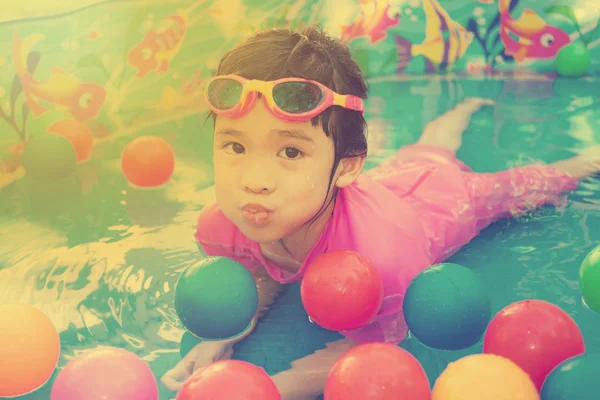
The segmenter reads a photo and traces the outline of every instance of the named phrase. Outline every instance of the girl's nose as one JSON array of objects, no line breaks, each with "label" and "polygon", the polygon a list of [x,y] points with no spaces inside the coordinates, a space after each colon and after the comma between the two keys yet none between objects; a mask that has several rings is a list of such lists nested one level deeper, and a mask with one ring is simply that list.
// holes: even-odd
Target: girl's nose
[{"label": "girl's nose", "polygon": [[276,186],[273,172],[269,170],[269,168],[262,163],[257,162],[248,167],[243,173],[241,184],[244,190],[256,194],[265,194],[274,191]]}]

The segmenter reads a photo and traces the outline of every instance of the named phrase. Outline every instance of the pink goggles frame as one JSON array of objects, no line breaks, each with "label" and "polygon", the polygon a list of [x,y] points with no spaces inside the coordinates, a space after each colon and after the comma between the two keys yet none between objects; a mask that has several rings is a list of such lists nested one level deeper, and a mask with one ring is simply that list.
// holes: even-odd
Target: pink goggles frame
[{"label": "pink goggles frame", "polygon": [[[295,122],[301,122],[306,121],[315,117],[328,108],[333,105],[340,106],[350,110],[360,111],[364,115],[364,103],[362,99],[354,95],[341,95],[332,91],[331,89],[318,82],[301,78],[287,78],[271,81],[250,80],[236,75],[223,75],[214,77],[207,82],[205,90],[205,99],[208,106],[215,114],[233,119],[241,117],[248,113],[255,105],[258,98],[258,93],[261,93],[265,105],[275,117],[288,121]],[[273,88],[278,85],[287,82],[305,82],[313,84],[320,89],[322,94],[321,100],[314,108],[301,113],[296,113],[286,112],[277,105],[273,97]],[[239,100],[235,106],[226,110],[220,109],[216,107],[211,103],[209,93],[211,85],[215,80],[230,79],[240,83],[243,89]]]}]

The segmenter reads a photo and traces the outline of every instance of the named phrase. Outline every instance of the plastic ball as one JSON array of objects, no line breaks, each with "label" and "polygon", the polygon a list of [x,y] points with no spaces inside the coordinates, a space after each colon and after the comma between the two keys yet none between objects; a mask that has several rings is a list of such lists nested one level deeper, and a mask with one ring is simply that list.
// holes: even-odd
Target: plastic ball
[{"label": "plastic ball", "polygon": [[582,263],[579,272],[579,277],[582,296],[587,306],[594,311],[600,313],[600,245],[599,245],[589,253]]},{"label": "plastic ball", "polygon": [[597,400],[600,389],[600,383],[598,379],[600,375],[600,354],[585,354],[568,359],[562,363],[551,372],[547,377],[542,387],[541,396],[541,400]]},{"label": "plastic ball", "polygon": [[565,46],[558,52],[555,60],[557,72],[561,75],[567,77],[579,77],[585,75],[591,63],[591,56],[585,44],[581,41],[577,41]]},{"label": "plastic ball", "polygon": [[567,359],[585,353],[585,346],[583,336],[577,324],[565,311],[553,304],[540,300],[525,300],[509,305],[496,314],[490,323],[484,337],[483,352],[503,356],[513,361],[531,377],[539,391],[547,375],[558,365]]},{"label": "plastic ball", "polygon": [[473,354],[450,363],[435,382],[432,392],[432,400],[539,400],[538,391],[528,375],[513,362],[503,357],[491,354]]},{"label": "plastic ball", "polygon": [[76,154],[76,162],[82,162],[88,160],[91,154],[93,146],[93,136],[90,130],[84,123],[74,120],[67,119],[65,120],[61,120],[54,123],[47,129],[47,132],[57,134],[63,136],[71,143],[75,150]]},{"label": "plastic ball", "polygon": [[429,400],[431,393],[428,378],[423,368],[417,359],[409,352],[395,345],[387,343],[361,344],[344,353],[331,370],[327,378],[324,393],[324,400],[372,400],[395,399]]},{"label": "plastic ball", "polygon": [[249,328],[256,313],[258,305],[258,292],[254,278],[244,266],[234,260],[224,257],[207,257],[195,263],[186,269],[178,280],[175,291],[175,309],[183,325],[195,336],[208,340],[219,340],[231,338],[240,335]]},{"label": "plastic ball", "polygon": [[112,347],[100,347],[85,352],[69,361],[58,375],[53,386],[50,400],[154,400],[158,400],[158,385],[152,371],[147,363],[133,353],[124,349]]},{"label": "plastic ball", "polygon": [[133,185],[139,187],[155,187],[160,186],[168,182],[173,174],[175,166],[175,158],[174,153],[170,145],[163,138],[148,136],[144,136],[131,141],[125,148],[122,155],[122,170],[127,180]]},{"label": "plastic ball", "polygon": [[415,277],[407,289],[404,299],[404,313],[407,324],[411,332],[420,342],[435,349],[456,350],[468,348],[480,341],[491,318],[491,301],[484,281],[475,273],[466,267],[455,264],[438,264],[428,268]]},{"label": "plastic ball", "polygon": [[21,162],[28,176],[35,179],[44,180],[57,180],[62,179],[74,173],[76,166],[76,152],[71,143],[63,136],[51,133],[39,135],[32,138],[28,141],[21,155]]},{"label": "plastic ball", "polygon": [[382,304],[383,298],[383,285],[381,277],[376,267],[368,259],[353,251],[336,250],[325,253],[314,260],[306,270],[301,285],[301,298],[305,309],[314,323],[326,329],[337,331],[355,330],[369,324],[377,314]]},{"label": "plastic ball", "polygon": [[247,362],[236,360],[225,360],[213,363],[197,370],[185,383],[177,395],[177,400],[280,400],[281,396],[275,384],[263,369]]},{"label": "plastic ball", "polygon": [[53,375],[60,356],[60,340],[57,330],[50,319],[43,313],[35,307],[24,304],[1,304],[0,309],[0,369],[0,397],[9,397],[20,396],[35,391],[44,385]]}]

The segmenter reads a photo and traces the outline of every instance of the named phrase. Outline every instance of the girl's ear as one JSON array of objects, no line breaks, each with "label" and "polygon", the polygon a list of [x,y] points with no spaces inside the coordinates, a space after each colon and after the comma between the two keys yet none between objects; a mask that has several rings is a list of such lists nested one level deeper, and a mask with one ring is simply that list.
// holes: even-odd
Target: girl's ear
[{"label": "girl's ear", "polygon": [[356,156],[342,159],[339,164],[337,174],[336,185],[339,189],[350,185],[360,176],[365,163],[365,156]]}]

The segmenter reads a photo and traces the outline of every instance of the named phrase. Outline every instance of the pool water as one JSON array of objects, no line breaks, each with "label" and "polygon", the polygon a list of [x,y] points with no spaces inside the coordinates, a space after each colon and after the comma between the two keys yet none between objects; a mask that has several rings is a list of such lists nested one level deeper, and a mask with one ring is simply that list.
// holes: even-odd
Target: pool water
[{"label": "pool water", "polygon": [[[178,164],[172,182],[163,188],[152,190],[131,189],[120,170],[120,152],[135,136],[114,131],[109,140],[96,143],[92,160],[79,165],[75,175],[55,183],[40,184],[25,177],[0,190],[0,303],[19,302],[33,304],[48,315],[60,331],[62,350],[59,367],[84,350],[104,345],[126,348],[148,361],[157,378],[180,360],[180,341],[184,330],[175,313],[173,304],[174,284],[188,264],[202,256],[193,238],[197,214],[212,198],[211,121],[204,126],[204,115],[192,115],[178,121],[140,129],[135,135],[156,135],[165,138],[175,149]],[[444,78],[436,76],[428,78],[370,80],[370,97],[366,114],[369,124],[369,169],[404,145],[415,142],[425,124],[466,97],[475,96],[493,97],[498,103],[475,114],[458,155],[477,172],[490,172],[534,162],[550,162],[573,155],[578,150],[600,142],[600,82],[594,79],[574,81]],[[571,196],[565,209],[547,207],[516,219],[502,220],[487,229],[450,259],[475,270],[489,285],[494,312],[515,301],[528,298],[544,299],[560,306],[576,320],[584,335],[589,352],[600,352],[600,316],[584,307],[578,287],[578,268],[585,255],[600,242],[600,178],[590,178]],[[270,375],[289,368],[291,362],[324,347],[325,343],[341,337],[310,323],[300,301],[298,284],[287,285],[277,304],[265,316],[252,335],[236,346],[235,357],[263,366]],[[414,354],[426,369],[431,385],[449,362],[482,349],[480,344],[461,352],[431,350],[410,337],[401,345]],[[52,380],[44,388],[22,399],[48,399]],[[160,384],[160,399],[170,399],[175,396]]]}]

